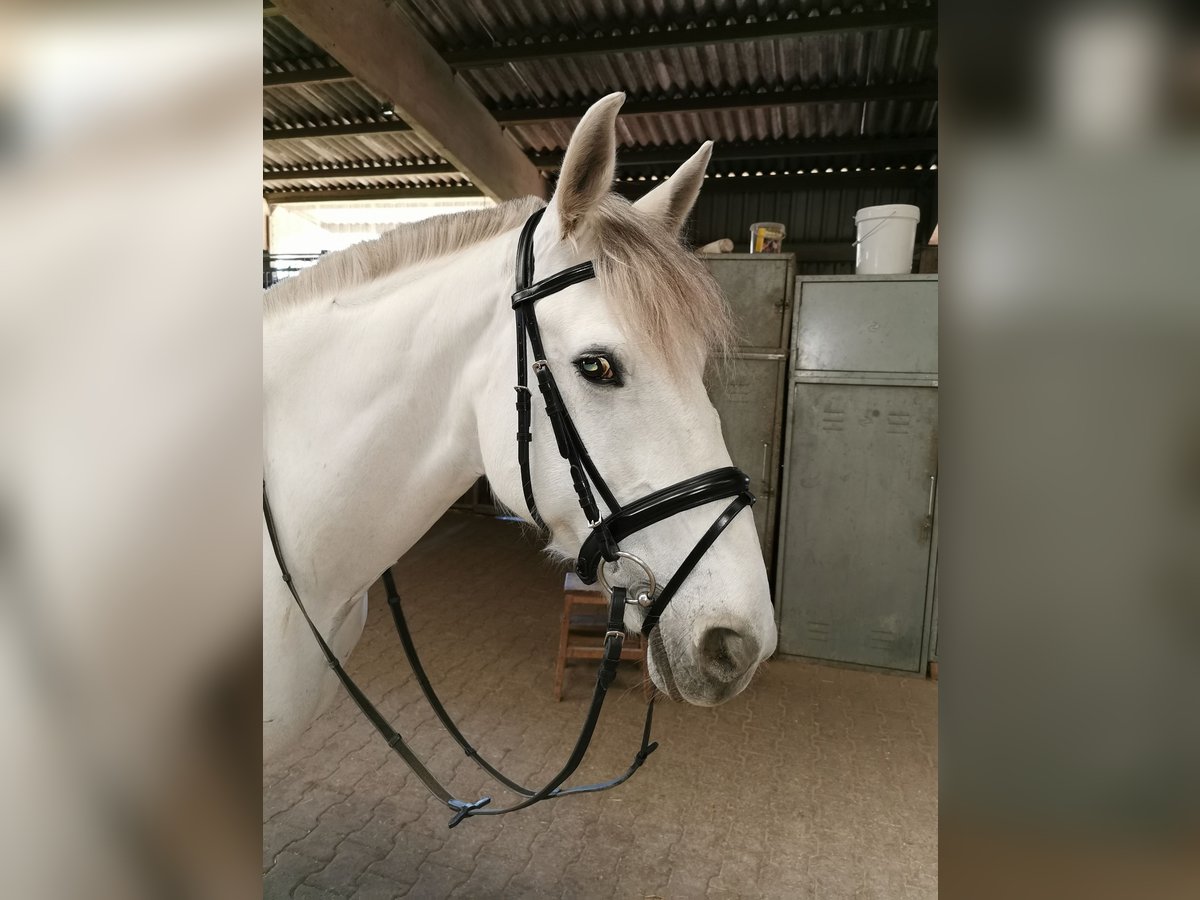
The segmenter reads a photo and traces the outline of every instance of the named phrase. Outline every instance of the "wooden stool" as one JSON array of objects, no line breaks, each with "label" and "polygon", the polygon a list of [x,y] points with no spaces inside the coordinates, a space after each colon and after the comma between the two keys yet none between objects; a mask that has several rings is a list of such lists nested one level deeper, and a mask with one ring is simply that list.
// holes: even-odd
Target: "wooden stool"
[{"label": "wooden stool", "polygon": [[[562,701],[566,663],[568,659],[583,659],[598,660],[603,657],[605,635],[607,628],[608,601],[601,591],[580,581],[576,575],[569,573],[564,580],[564,605],[556,670],[555,687],[556,700]],[[652,690],[646,666],[644,638],[639,634],[635,645],[632,636],[626,636],[619,659],[640,661],[644,690],[648,699]]]}]

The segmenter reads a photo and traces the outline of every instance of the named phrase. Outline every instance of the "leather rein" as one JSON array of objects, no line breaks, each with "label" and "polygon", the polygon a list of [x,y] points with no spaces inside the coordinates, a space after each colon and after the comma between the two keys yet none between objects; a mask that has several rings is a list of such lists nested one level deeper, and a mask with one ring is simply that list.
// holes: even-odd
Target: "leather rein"
[{"label": "leather rein", "polygon": [[[593,694],[579,737],[562,769],[540,789],[530,789],[503,775],[467,741],[442,704],[423,667],[413,641],[390,568],[382,575],[393,620],[406,657],[424,696],[446,731],[484,772],[522,798],[506,807],[490,807],[490,796],[473,801],[459,800],[432,774],[401,735],[387,721],[348,674],[306,610],[285,561],[264,482],[263,497],[264,518],[281,576],[331,669],[368,720],[436,798],[452,810],[451,829],[468,817],[498,815],[522,810],[544,800],[611,789],[629,779],[659,745],[650,740],[654,699],[648,703],[641,744],[629,768],[616,778],[587,785],[562,787],[583,761],[600,716],[606,694],[614,678],[624,639],[626,605],[644,610],[641,627],[674,699],[679,699],[656,626],[677,591],[705,553],[739,512],[755,502],[747,475],[733,466],[716,469],[652,492],[622,507],[596,467],[565,405],[545,355],[535,310],[535,302],[596,276],[592,262],[583,262],[534,283],[533,236],[546,209],[535,211],[524,224],[516,251],[516,291],[512,296],[517,338],[517,447],[523,494],[531,517],[540,528],[548,530],[535,504],[530,463],[532,400],[528,380],[528,348],[535,354],[532,365],[561,457],[567,460],[579,503],[591,529],[578,554],[575,572],[585,584],[599,583],[610,592],[606,635]],[[717,500],[733,498],[659,592],[653,570],[639,558],[620,549],[621,540],[677,514]],[[647,579],[634,587],[609,585],[604,567],[624,560],[642,569]],[[602,519],[592,486],[609,511]]]}]

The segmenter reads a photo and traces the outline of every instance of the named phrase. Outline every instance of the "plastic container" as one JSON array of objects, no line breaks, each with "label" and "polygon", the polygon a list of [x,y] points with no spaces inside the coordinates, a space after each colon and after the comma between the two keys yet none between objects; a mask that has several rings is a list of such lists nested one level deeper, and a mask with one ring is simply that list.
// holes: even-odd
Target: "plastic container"
[{"label": "plastic container", "polygon": [[857,233],[856,242],[856,273],[860,275],[891,275],[912,274],[916,229],[920,216],[919,207],[903,204],[892,204],[862,208],[855,215]]},{"label": "plastic container", "polygon": [[751,226],[750,248],[752,253],[782,253],[782,242],[786,234],[786,227],[783,223],[771,222],[758,222]]}]

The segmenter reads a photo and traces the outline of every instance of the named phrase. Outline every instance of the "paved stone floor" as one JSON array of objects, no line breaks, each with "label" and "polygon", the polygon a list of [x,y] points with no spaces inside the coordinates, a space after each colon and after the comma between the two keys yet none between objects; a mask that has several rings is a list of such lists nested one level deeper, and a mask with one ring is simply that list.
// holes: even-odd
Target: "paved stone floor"
[{"label": "paved stone floor", "polygon": [[[614,791],[550,802],[510,816],[469,820],[451,832],[445,808],[431,798],[344,697],[312,727],[299,746],[264,770],[264,888],[267,897],[564,898],[931,898],[937,894],[937,687],[927,681],[778,659],[769,661],[746,692],[721,708],[707,709],[659,702],[654,729],[661,746],[632,781]],[[568,670],[566,699],[556,704],[552,692],[563,574],[547,563],[529,534],[516,524],[451,512],[396,568],[412,628],[433,683],[469,738],[517,780],[539,784],[562,765],[584,713],[592,679],[589,662]],[[501,797],[439,728],[406,668],[380,589],[375,585],[365,638],[350,660],[349,671],[443,779],[465,797]],[[607,704],[591,754],[578,776],[594,780],[623,771],[637,747],[643,706],[636,664],[625,663]]]}]

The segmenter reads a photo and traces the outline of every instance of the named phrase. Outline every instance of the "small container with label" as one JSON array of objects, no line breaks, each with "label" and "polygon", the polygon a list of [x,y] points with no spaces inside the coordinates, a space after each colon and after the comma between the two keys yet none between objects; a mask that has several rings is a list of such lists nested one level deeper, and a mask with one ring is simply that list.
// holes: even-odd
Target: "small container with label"
[{"label": "small container with label", "polygon": [[751,234],[750,247],[752,253],[782,253],[782,242],[786,234],[786,227],[783,223],[771,222],[758,222],[751,225]]}]

